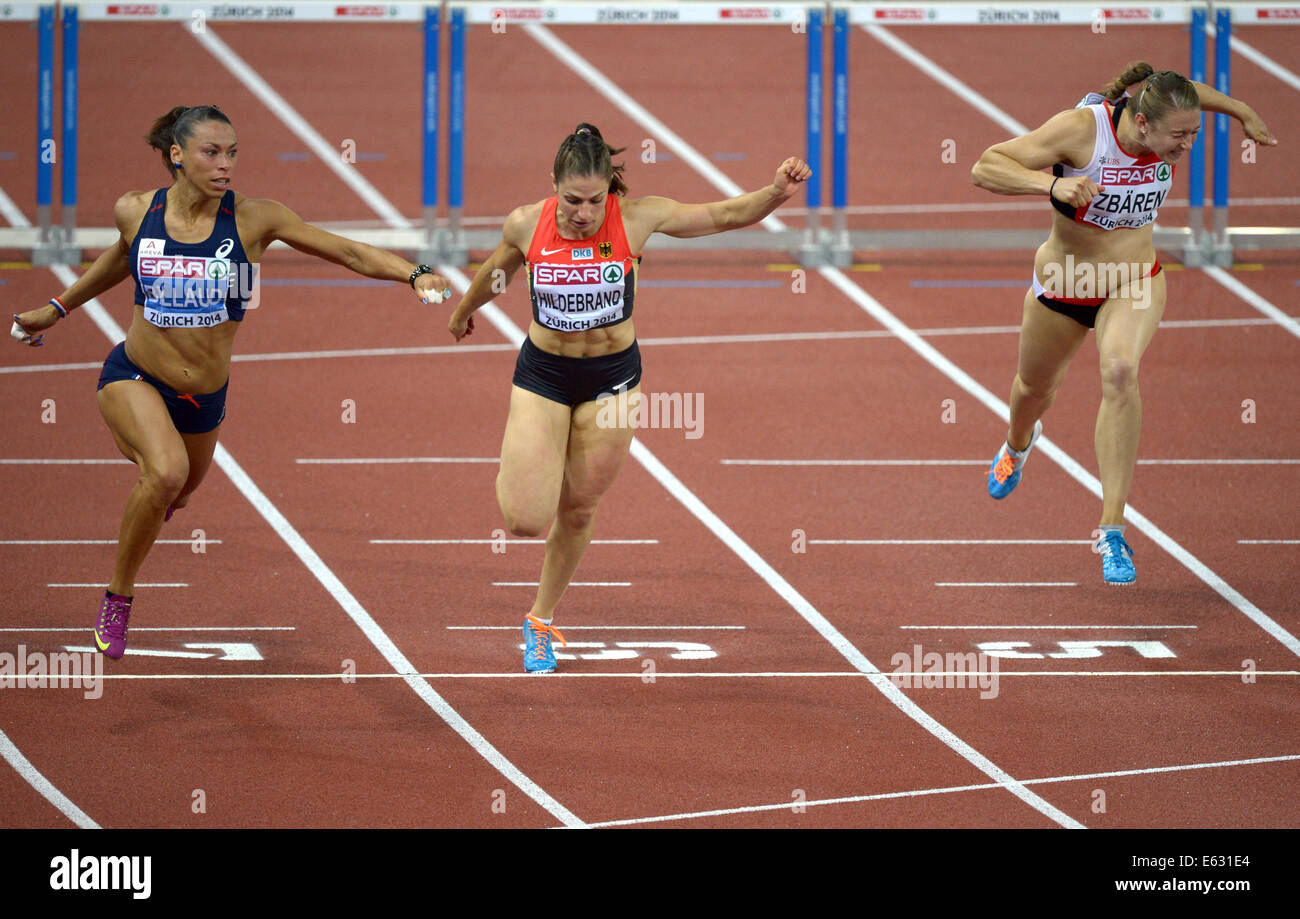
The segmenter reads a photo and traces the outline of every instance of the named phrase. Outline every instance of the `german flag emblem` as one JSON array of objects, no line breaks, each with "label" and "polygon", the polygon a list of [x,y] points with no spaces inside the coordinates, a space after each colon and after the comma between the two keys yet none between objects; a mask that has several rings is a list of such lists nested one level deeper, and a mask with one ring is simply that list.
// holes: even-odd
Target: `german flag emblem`
[{"label": "german flag emblem", "polygon": [[613,250],[612,242],[606,241],[599,244],[599,253],[602,258],[611,258]]}]

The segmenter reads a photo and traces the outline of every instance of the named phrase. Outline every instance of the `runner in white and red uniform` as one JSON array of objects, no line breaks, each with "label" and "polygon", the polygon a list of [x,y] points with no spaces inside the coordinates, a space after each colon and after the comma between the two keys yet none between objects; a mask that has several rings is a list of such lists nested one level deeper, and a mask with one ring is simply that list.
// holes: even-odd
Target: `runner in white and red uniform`
[{"label": "runner in white and red uniform", "polygon": [[988,472],[987,489],[992,498],[1005,498],[1018,484],[1024,462],[1042,430],[1041,418],[1051,405],[1061,380],[1091,327],[1096,329],[1103,388],[1094,440],[1104,500],[1095,548],[1102,557],[1104,581],[1111,584],[1130,584],[1137,578],[1132,552],[1124,538],[1124,511],[1135,468],[1141,421],[1141,403],[1137,382],[1139,362],[1164,313],[1166,286],[1153,245],[1153,222],[1171,187],[1175,164],[1197,139],[1202,109],[1236,116],[1252,141],[1275,144],[1267,128],[1250,107],[1171,71],[1154,72],[1148,63],[1131,64],[1103,93],[1087,96],[1076,109],[1058,114],[1035,131],[987,149],[971,172],[975,184],[999,194],[1048,194],[1055,209],[1051,234],[1036,254],[1033,280],[1024,302],[1017,373],[1011,389],[1009,434]]},{"label": "runner in white and red uniform", "polygon": [[173,182],[163,189],[125,193],[114,205],[114,220],[120,236],[74,284],[43,306],[15,315],[11,336],[28,345],[42,345],[43,333],[72,311],[131,276],[135,283],[135,312],[125,339],[110,352],[99,378],[97,404],[120,452],[141,469],[122,516],[114,571],[101,605],[93,637],[100,652],[115,660],[125,653],[136,576],[166,519],[186,504],[211,464],[223,420],[233,340],[253,302],[253,267],[275,240],[372,278],[408,282],[423,302],[440,302],[450,291],[448,283],[426,266],[415,266],[399,256],[315,228],[277,201],[246,198],[230,188],[237,157],[237,138],[228,117],[216,106],[176,107],[156,120],[145,140],[160,153]]},{"label": "runner in white and red uniform", "polygon": [[692,238],[755,224],[793,195],[812,170],[796,157],[783,161],[772,184],[752,193],[710,204],[690,205],[659,197],[621,200],[627,189],[611,156],[621,152],[605,143],[596,127],[583,123],[562,143],[553,165],[554,197],[512,210],[505,223],[502,242],[481,267],[448,323],[456,340],[473,331],[473,313],[499,292],[526,262],[534,318],[517,360],[497,482],[497,498],[510,531],[517,536],[538,536],[550,526],[537,596],[524,622],[524,668],[540,674],[556,669],[551,637],[564,641],[551,624],[554,611],[590,541],[595,510],[629,452],[640,397],[641,363],[631,319],[641,250],[652,233]]}]

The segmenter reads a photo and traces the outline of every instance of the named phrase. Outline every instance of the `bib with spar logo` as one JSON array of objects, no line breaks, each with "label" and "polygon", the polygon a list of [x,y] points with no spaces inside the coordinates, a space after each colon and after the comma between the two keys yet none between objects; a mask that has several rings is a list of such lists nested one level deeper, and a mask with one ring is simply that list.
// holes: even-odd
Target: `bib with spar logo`
[{"label": "bib with spar logo", "polygon": [[1082,170],[1059,162],[1053,168],[1053,175],[1060,177],[1086,176],[1102,189],[1085,208],[1076,208],[1052,198],[1053,207],[1072,220],[1096,226],[1106,230],[1143,227],[1153,222],[1172,185],[1174,168],[1152,152],[1135,157],[1122,150],[1117,137],[1117,126],[1128,98],[1124,96],[1113,108],[1104,101],[1088,103],[1096,95],[1089,95],[1078,107],[1090,109],[1096,121],[1096,138],[1092,158]]},{"label": "bib with spar logo", "polygon": [[135,304],[142,306],[145,320],[160,328],[202,328],[215,326],[227,321],[242,321],[252,290],[253,273],[256,267],[250,263],[240,241],[234,216],[234,191],[227,191],[221,200],[213,230],[208,239],[198,243],[179,243],[168,235],[165,226],[166,189],[159,189],[155,194],[145,218],[132,243],[129,259],[136,288]]},{"label": "bib with spar logo", "polygon": [[562,332],[582,332],[619,323],[631,317],[635,290],[634,264],[640,259],[630,252],[623,226],[618,195],[611,194],[606,197],[606,211],[603,223],[595,235],[579,241],[559,237],[555,222],[558,197],[551,197],[545,201],[527,255],[529,286],[534,320],[543,327]]}]

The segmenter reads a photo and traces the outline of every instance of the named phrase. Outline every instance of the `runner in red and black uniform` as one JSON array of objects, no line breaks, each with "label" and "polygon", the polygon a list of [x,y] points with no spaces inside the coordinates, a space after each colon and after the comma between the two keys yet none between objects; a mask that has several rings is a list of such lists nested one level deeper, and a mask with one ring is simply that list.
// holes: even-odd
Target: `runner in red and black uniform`
[{"label": "runner in red and black uniform", "polygon": [[160,152],[174,182],[167,188],[124,194],[113,208],[120,236],[71,287],[45,305],[14,316],[13,336],[29,345],[41,345],[44,331],[72,311],[129,277],[135,281],[135,312],[125,340],[111,351],[99,379],[97,403],[121,453],[141,468],[121,521],[115,569],[102,602],[94,636],[98,649],[111,659],[125,652],[135,579],[166,518],[186,503],[209,469],[223,419],[233,342],[253,293],[252,268],[275,240],[372,278],[408,282],[423,302],[439,302],[451,292],[446,280],[396,255],[327,232],[304,222],[285,206],[269,199],[249,199],[230,188],[237,155],[237,138],[228,117],[215,106],[177,107],[158,119],[145,140]]},{"label": "runner in red and black uniform", "polygon": [[1111,584],[1130,584],[1137,578],[1132,553],[1123,536],[1124,511],[1135,470],[1142,406],[1137,383],[1139,362],[1160,321],[1166,303],[1166,283],[1153,247],[1153,222],[1171,187],[1174,164],[1194,145],[1203,109],[1239,118],[1248,137],[1260,143],[1277,143],[1252,108],[1171,71],[1154,72],[1149,64],[1137,62],[1116,78],[1103,94],[1089,95],[1075,109],[1056,115],[1036,131],[988,148],[972,170],[974,183],[998,194],[1047,194],[1055,208],[1051,234],[1037,252],[1032,283],[1024,301],[1018,371],[1011,389],[1009,433],[987,476],[987,488],[992,498],[1005,498],[1019,482],[1022,466],[1042,429],[1041,420],[1090,328],[1095,328],[1101,368],[1102,398],[1094,440],[1104,501],[1096,550],[1102,555],[1104,581]]},{"label": "runner in red and black uniform", "polygon": [[[794,156],[781,163],[773,183],[762,190],[711,204],[684,204],[662,197],[621,200],[628,190],[611,156],[621,152],[605,143],[596,127],[583,123],[560,145],[551,176],[556,196],[515,209],[507,218],[501,244],[479,270],[448,325],[457,341],[473,330],[472,313],[492,298],[526,262],[534,317],[517,361],[496,487],[499,504],[512,534],[536,537],[550,527],[537,597],[524,622],[525,670],[540,673],[556,669],[550,636],[564,640],[551,625],[553,614],[590,540],[595,509],[628,455],[640,393],[641,363],[631,319],[640,254],[649,236],[657,232],[676,237],[698,237],[756,224],[793,195],[812,170]],[[597,417],[627,419],[628,426],[600,426]]]}]

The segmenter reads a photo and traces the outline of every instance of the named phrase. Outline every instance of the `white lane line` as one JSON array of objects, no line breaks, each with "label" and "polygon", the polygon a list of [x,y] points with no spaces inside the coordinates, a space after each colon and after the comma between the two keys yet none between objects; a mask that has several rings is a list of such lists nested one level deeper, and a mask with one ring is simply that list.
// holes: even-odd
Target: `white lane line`
[{"label": "white lane line", "polygon": [[[866,459],[860,458],[838,459],[784,459],[726,458],[718,461],[723,465],[793,467],[820,467],[824,466],[859,467],[968,466],[987,466],[991,461],[982,459]],[[1138,465],[1179,465],[1202,466],[1229,465],[1300,465],[1300,459],[1284,458],[1249,458],[1207,459],[1138,459]]]},{"label": "white lane line", "polygon": [[1264,539],[1262,540],[1236,540],[1240,544],[1278,544],[1293,545],[1300,544],[1300,539]]},{"label": "white lane line", "polygon": [[[496,545],[500,544],[513,545],[545,545],[546,539],[521,539],[369,539],[370,544],[385,545],[415,545],[480,544]],[[590,545],[646,545],[659,543],[658,539],[591,539]]]},{"label": "white lane line", "polygon": [[[591,630],[598,631],[625,631],[638,630],[671,632],[693,630],[745,630],[747,626],[729,625],[712,626],[704,625],[668,626],[636,625],[575,625],[566,627],[565,631]],[[487,630],[498,630],[519,631],[519,626],[509,626],[488,625],[484,626],[446,626],[446,630],[464,630],[468,631]]]},{"label": "white lane line", "polygon": [[[105,583],[46,583],[47,588],[101,588],[105,589],[109,586]],[[186,588],[190,586],[188,583],[178,582],[173,582],[169,583],[164,582],[160,583],[138,583],[134,584],[134,588]]]},{"label": "white lane line", "polygon": [[0,465],[131,465],[130,461],[125,459],[66,459],[44,458],[0,458]]},{"label": "white lane line", "polygon": [[[1286,68],[1244,41],[1237,34],[1233,34],[1230,41],[1232,49],[1296,90],[1300,90],[1300,77],[1294,72]],[[1217,28],[1211,23],[1206,23],[1207,34],[1213,37],[1217,36]]]},{"label": "white lane line", "polygon": [[100,829],[99,825],[60,791],[25,757],[4,732],[0,729],[0,754],[9,765],[40,794],[77,826],[84,829]]},{"label": "white lane line", "polygon": [[[379,680],[420,678],[426,680],[486,680],[509,679],[539,680],[574,679],[627,679],[644,683],[648,679],[645,671],[627,672],[560,671],[543,675],[520,672],[443,672],[404,674],[391,672],[347,674],[347,679]],[[1244,670],[1075,671],[1017,670],[999,668],[998,677],[1058,677],[1081,678],[1106,677],[1144,678],[1157,677],[1227,677],[1239,680]],[[857,680],[869,680],[875,675],[858,671],[783,671],[761,672],[687,671],[667,671],[660,669],[655,672],[655,679],[776,679],[827,678]],[[266,673],[128,674],[104,673],[101,679],[140,680],[308,680],[340,681],[344,676],[338,671],[323,673]],[[948,677],[972,678],[974,673],[966,671],[891,671],[883,676],[890,679]],[[1255,670],[1251,676],[1300,677],[1300,670]]]},{"label": "white lane line", "polygon": [[1201,269],[1208,275],[1254,308],[1291,333],[1295,337],[1300,338],[1300,323],[1252,289],[1247,286],[1221,268],[1210,266]]},{"label": "white lane line", "polygon": [[[23,545],[40,546],[63,545],[118,545],[118,539],[49,539],[45,540],[0,540],[0,545]],[[182,545],[193,546],[197,541],[201,541],[203,545],[222,545],[222,540],[202,538],[204,539],[161,539],[155,540],[154,545]]]},{"label": "white lane line", "polygon": [[[566,827],[582,827],[584,823],[514,765],[432,688],[428,682],[415,675],[415,668],[373,618],[252,481],[220,443],[214,456],[223,470],[342,607],[395,670],[405,675],[408,686],[483,758]],[[345,168],[337,152],[257,74],[208,28],[202,33],[185,32],[192,35],[303,140],[375,212],[395,227],[410,227],[398,210],[354,169]]]},{"label": "white lane line", "polygon": [[[207,632],[222,631],[241,632],[264,631],[294,631],[297,627],[247,626],[202,626],[180,627],[138,627],[132,626],[130,630],[131,634],[142,632],[179,632],[190,631]],[[80,632],[90,629],[89,625],[76,627],[36,627],[32,628],[12,627],[0,628],[0,633],[9,632],[28,633],[51,632]]]},{"label": "white lane line", "polygon": [[[774,343],[802,341],[820,341],[890,339],[898,338],[892,330],[875,330],[772,333],[743,333],[724,335],[662,337],[637,339],[641,347],[663,346]],[[293,352],[270,352],[233,355],[233,362],[410,356],[430,354],[488,352],[515,352],[516,345],[502,344],[383,348],[343,349]],[[1208,328],[1270,326],[1276,324],[1272,318],[1244,317],[1232,319],[1162,320],[1160,328]],[[916,329],[915,334],[925,337],[1019,334],[1020,326],[996,325]],[[38,364],[0,367],[0,374],[100,369],[102,363],[70,363],[66,364]]]},{"label": "white lane line", "polygon": [[[1009,422],[1009,406],[900,321],[882,305],[836,268],[823,268],[818,271],[885,327],[896,329],[904,342],[938,370],[982,403],[1004,422]],[[1300,640],[1243,595],[1130,504],[1125,511],[1126,519],[1240,612],[1300,658]],[[1049,439],[1041,437],[1039,445],[1042,451],[1100,500],[1101,482]],[[928,59],[878,27],[868,25],[867,31],[924,71],[934,75],[927,67],[935,67]],[[1028,133],[1026,129],[984,98],[975,94],[979,101],[967,99],[978,109],[984,111],[1001,124],[1014,125],[1016,134]]]},{"label": "white lane line", "polygon": [[1095,541],[1090,539],[842,539],[838,540],[822,539],[807,540],[810,545],[1093,545]]},{"label": "white lane line", "polygon": [[332,464],[357,465],[413,464],[458,464],[499,463],[499,458],[473,457],[411,457],[363,458],[301,458],[294,461],[298,464],[315,464],[328,465]]},{"label": "white lane line", "polygon": [[[1279,756],[1123,770],[1022,780],[1024,785],[1038,785],[1178,772],[1206,769],[1268,764],[1300,760],[1300,755]],[[1000,782],[973,785],[951,786],[825,799],[818,799],[797,802],[800,807],[836,805],[997,789],[1004,787]],[[781,803],[673,814],[611,821],[593,822],[590,826],[598,828],[687,820],[769,811],[791,810],[793,802],[787,801]]]},{"label": "white lane line", "polygon": [[935,582],[935,586],[940,587],[1069,587],[1078,586],[1077,582]]},{"label": "white lane line", "polygon": [[407,228],[413,225],[366,180],[358,169],[344,163],[340,149],[330,144],[277,92],[221,39],[210,25],[197,33],[185,26],[185,31],[197,41],[278,118],[305,143],[313,153],[376,212],[393,226]]},{"label": "white lane line", "polygon": [[[1083,828],[1081,823],[1015,781],[1015,779],[919,707],[885,676],[799,592],[699,499],[637,439],[632,440],[631,455],[718,538],[734,552],[825,639],[898,708],[976,768],[1007,787],[1017,798],[1064,827]],[[744,191],[615,84],[542,25],[526,25],[523,30],[602,95],[650,131],[724,193],[734,197]],[[497,326],[514,341],[522,341],[523,332],[503,315]],[[762,224],[772,230],[784,229],[785,224],[770,214]]]},{"label": "white lane line", "polygon": [[1300,459],[1282,458],[1237,458],[1233,459],[1140,459],[1136,462],[1140,465],[1293,465],[1300,464]]},{"label": "white lane line", "polygon": [[[632,586],[630,582],[570,582],[569,587],[628,587]],[[497,587],[533,587],[540,586],[538,582],[492,582],[492,586]]]},{"label": "white lane line", "polygon": [[898,626],[903,630],[966,630],[977,631],[994,630],[998,631],[1007,630],[1155,630],[1182,629],[1198,629],[1197,625],[1061,625],[908,625]]}]

